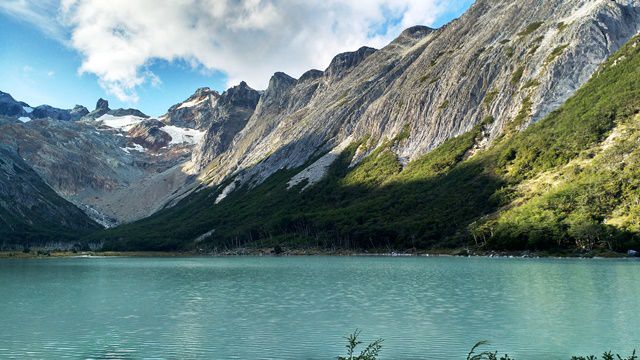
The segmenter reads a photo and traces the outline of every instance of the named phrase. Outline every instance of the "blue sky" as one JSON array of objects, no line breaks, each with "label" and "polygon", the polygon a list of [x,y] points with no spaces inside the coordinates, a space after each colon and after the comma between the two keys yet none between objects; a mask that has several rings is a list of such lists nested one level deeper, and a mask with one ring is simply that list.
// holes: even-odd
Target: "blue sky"
[{"label": "blue sky", "polygon": [[62,108],[71,108],[77,104],[83,105],[92,110],[100,97],[108,99],[111,108],[128,107],[135,107],[151,115],[161,115],[172,105],[184,100],[199,87],[209,87],[221,91],[225,89],[226,78],[223,73],[194,68],[181,61],[169,62],[162,60],[155,60],[150,68],[161,80],[161,84],[155,86],[147,85],[141,87],[138,91],[140,99],[137,103],[123,102],[100,87],[97,76],[89,73],[77,74],[83,60],[76,51],[47,36],[35,26],[0,13],[0,82],[0,91],[7,92],[18,100],[26,102],[32,106],[46,104]]},{"label": "blue sky", "polygon": [[[273,71],[284,71],[296,77],[309,68],[324,68],[335,54],[364,45],[379,47],[385,44],[404,28],[418,23],[438,27],[459,16],[472,4],[474,0],[408,0],[400,1],[372,0],[356,5],[348,1],[334,9],[329,9],[320,2],[289,0],[262,0],[258,6],[253,0],[237,9],[216,6],[226,0],[194,0],[190,7],[176,7],[175,2],[166,2],[166,11],[154,9],[161,0],[148,2],[148,9],[144,8],[146,0],[121,0],[112,0],[109,8],[97,8],[94,2],[86,0],[66,0],[74,6],[65,9],[55,0],[49,0],[46,7],[36,0],[7,0],[0,7],[0,89],[33,106],[44,104],[65,108],[80,104],[92,110],[98,98],[108,99],[111,107],[135,107],[151,115],[161,115],[170,106],[185,99],[198,88],[206,86],[220,91],[242,80],[247,80],[250,86],[259,89],[264,87]],[[120,22],[97,26],[105,23],[103,16],[108,19],[123,18]],[[203,6],[203,10],[193,11],[194,6]],[[336,9],[345,16],[336,18]],[[283,26],[283,19],[300,19],[290,20]]]}]

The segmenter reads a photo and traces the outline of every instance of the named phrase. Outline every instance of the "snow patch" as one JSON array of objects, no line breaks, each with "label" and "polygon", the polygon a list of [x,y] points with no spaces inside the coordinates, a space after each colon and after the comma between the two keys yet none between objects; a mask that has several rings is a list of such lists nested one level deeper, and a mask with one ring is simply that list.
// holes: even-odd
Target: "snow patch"
[{"label": "snow patch", "polygon": [[145,151],[144,147],[138,144],[133,144],[133,147],[127,147],[123,148],[121,147],[122,150],[128,154],[130,154],[130,151],[135,151],[139,152],[144,153]]},{"label": "snow patch", "polygon": [[18,120],[24,123],[26,123],[32,120],[28,117],[19,117]]},{"label": "snow patch", "polygon": [[179,109],[193,107],[198,105],[206,101],[206,98],[201,98],[203,99],[196,99],[182,103],[178,108]]},{"label": "snow patch", "polygon": [[117,129],[122,130],[127,130],[131,127],[145,120],[145,118],[137,117],[138,116],[129,115],[117,117],[109,114],[106,114],[95,120],[101,122],[106,126]]},{"label": "snow patch", "polygon": [[303,187],[302,191],[304,191],[307,187],[320,181],[326,174],[330,166],[351,143],[353,138],[349,137],[337,146],[304,170],[293,177],[288,183],[288,189],[289,189],[307,180],[307,184]]},{"label": "snow patch", "polygon": [[23,107],[23,110],[27,113],[29,114],[33,112],[34,109],[30,107]]},{"label": "snow patch", "polygon": [[192,145],[200,143],[204,136],[205,132],[203,131],[193,129],[177,127],[178,126],[169,125],[161,128],[161,130],[169,134],[172,139],[169,145],[183,144],[186,143]]}]

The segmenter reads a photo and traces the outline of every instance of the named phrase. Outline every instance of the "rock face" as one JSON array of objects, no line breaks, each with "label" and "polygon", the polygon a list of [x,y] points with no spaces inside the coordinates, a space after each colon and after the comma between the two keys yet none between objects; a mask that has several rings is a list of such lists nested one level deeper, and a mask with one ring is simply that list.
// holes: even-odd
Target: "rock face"
[{"label": "rock face", "polygon": [[[176,145],[172,147],[148,149],[170,140],[167,133],[151,134],[153,127],[163,125],[157,121],[140,126],[140,132],[131,137],[123,130],[109,127],[93,121],[70,122],[44,119],[22,123],[17,121],[0,123],[0,143],[14,150],[61,196],[76,205],[104,226],[112,226],[122,222],[131,221],[148,215],[162,204],[167,194],[159,190],[152,193],[145,193],[131,188],[160,181],[170,193],[190,179],[187,174],[181,175],[179,164],[190,160],[192,146]],[[170,179],[163,182],[163,175]],[[147,147],[138,145],[143,142]]]},{"label": "rock face", "polygon": [[0,91],[0,115],[10,117],[18,117],[26,115],[24,108],[29,106],[25,103],[19,102],[14,99],[10,94],[6,93]]},{"label": "rock face", "polygon": [[230,88],[221,95],[217,92],[207,88],[198,89],[194,94],[185,101],[171,107],[161,120],[170,125],[196,129],[209,130],[207,135],[216,152],[222,147],[226,146],[236,133],[243,128],[248,118],[254,110],[260,96],[259,92],[250,88],[247,83],[243,82],[237,86]]},{"label": "rock face", "polygon": [[124,116],[135,116],[143,118],[149,118],[149,116],[136,109],[117,109],[113,110],[109,108],[109,104],[107,100],[100,98],[97,102],[94,110],[83,115],[83,118],[88,119],[94,120],[106,114],[119,117]]},{"label": "rock face", "polygon": [[[215,157],[228,149],[237,133],[244,128],[249,118],[253,113],[260,98],[260,93],[250,88],[246,83],[242,82],[238,85],[229,89],[220,95],[216,92],[206,88],[199,89],[183,103],[172,106],[167,113],[160,119],[165,123],[178,126],[199,129],[206,129],[204,141],[196,147],[193,157],[196,163],[205,166]],[[199,166],[196,170],[200,170]]]},{"label": "rock face", "polygon": [[279,169],[299,167],[313,157],[326,153],[344,142],[368,138],[368,147],[358,150],[361,158],[383,143],[403,132],[409,135],[394,151],[403,162],[408,162],[430,151],[447,139],[468,132],[483,121],[490,124],[481,143],[487,144],[505,132],[521,130],[555,109],[588,80],[601,62],[640,30],[640,0],[525,0],[519,1],[479,0],[460,18],[437,30],[419,26],[408,29],[389,45],[379,50],[362,48],[355,52],[338,55],[324,72],[313,70],[296,80],[282,73],[275,74],[246,125],[235,137],[227,150],[207,153],[207,149],[218,149],[217,138],[208,135],[193,159],[197,169],[207,169],[200,178],[214,185],[233,175],[241,182],[259,183]]},{"label": "rock face", "polygon": [[23,102],[17,101],[8,93],[0,92],[0,116],[13,117],[18,117],[34,119],[42,119],[46,118],[64,121],[76,121],[89,113],[89,111],[84,107],[80,105],[76,105],[73,109],[61,109],[46,105],[42,105],[32,108],[27,104]]},{"label": "rock face", "polygon": [[46,241],[61,241],[66,240],[65,233],[98,229],[98,225],[91,220],[79,209],[56,194],[18,154],[7,146],[0,145],[0,234],[2,247],[9,246],[13,244],[34,244]]},{"label": "rock face", "polygon": [[47,118],[55,120],[68,121],[76,121],[80,119],[89,113],[88,109],[83,106],[77,105],[72,109],[68,110],[55,108],[48,105],[40,105],[33,109],[33,110],[29,116],[33,119],[43,119]]},{"label": "rock face", "polygon": [[215,107],[220,96],[219,93],[208,88],[200,88],[184,102],[171,106],[168,111],[161,119],[165,124],[197,129],[205,129],[210,122],[211,113]]},{"label": "rock face", "polygon": [[161,148],[166,146],[171,142],[172,138],[169,134],[160,129],[166,125],[157,119],[151,119],[142,122],[134,126],[128,130],[128,135],[132,138],[133,142],[153,151],[157,151]]}]

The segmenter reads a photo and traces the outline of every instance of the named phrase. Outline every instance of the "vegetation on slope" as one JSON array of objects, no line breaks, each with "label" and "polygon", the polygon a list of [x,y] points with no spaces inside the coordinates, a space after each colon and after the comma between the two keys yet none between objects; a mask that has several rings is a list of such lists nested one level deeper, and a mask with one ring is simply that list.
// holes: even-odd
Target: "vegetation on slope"
[{"label": "vegetation on slope", "polygon": [[[301,192],[304,183],[287,191],[287,181],[301,169],[282,170],[254,189],[240,188],[215,207],[213,202],[221,189],[205,189],[148,219],[94,235],[90,239],[106,241],[109,249],[166,250],[237,247],[248,244],[267,246],[275,243],[303,246],[375,248],[412,248],[449,247],[473,244],[487,248],[523,250],[576,249],[588,250],[597,247],[621,250],[639,245],[640,193],[640,172],[637,162],[638,113],[640,109],[640,40],[636,37],[609,60],[593,78],[557,111],[521,132],[508,131],[489,148],[481,151],[473,150],[490,122],[485,122],[464,135],[449,140],[433,151],[403,167],[393,151],[394,145],[406,139],[399,137],[378,148],[355,167],[348,167],[358,147],[366,148],[365,144],[354,144],[341,154],[322,181]],[[211,236],[196,243],[198,236],[212,231]],[[519,128],[521,119],[517,119],[506,127]],[[624,136],[611,136],[617,132],[624,132]]]}]

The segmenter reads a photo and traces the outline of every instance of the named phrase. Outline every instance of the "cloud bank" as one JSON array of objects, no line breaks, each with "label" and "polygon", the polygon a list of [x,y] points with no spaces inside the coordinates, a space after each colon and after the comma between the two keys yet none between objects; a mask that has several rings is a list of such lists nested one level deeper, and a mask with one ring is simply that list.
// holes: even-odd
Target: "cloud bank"
[{"label": "cloud bank", "polygon": [[[161,81],[148,69],[154,60],[185,61],[196,68],[221,71],[227,75],[229,85],[245,79],[253,88],[264,88],[274,71],[283,71],[295,77],[311,68],[324,69],[336,53],[357,49],[363,45],[381,47],[390,41],[404,28],[418,24],[431,24],[452,4],[450,0],[117,0],[59,0],[54,21],[66,28],[68,38],[65,42],[80,53],[83,59],[79,72],[96,74],[103,88],[123,101],[137,102],[136,90],[144,84],[152,84]],[[43,24],[40,13],[32,7],[42,2],[33,0],[6,0],[14,3],[16,10],[29,15]],[[58,33],[58,27],[51,25]]]}]

